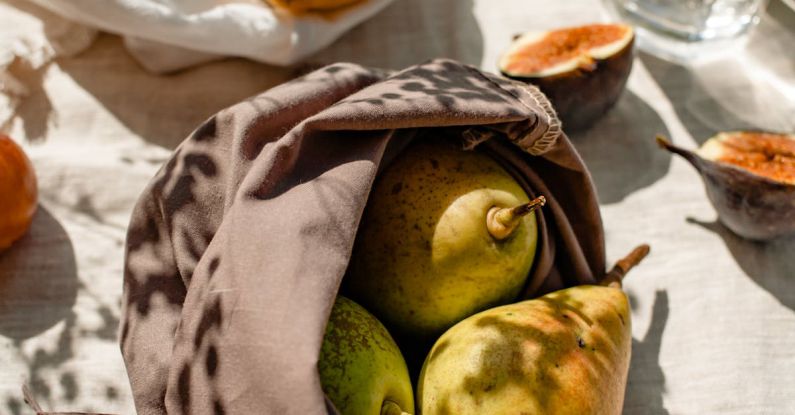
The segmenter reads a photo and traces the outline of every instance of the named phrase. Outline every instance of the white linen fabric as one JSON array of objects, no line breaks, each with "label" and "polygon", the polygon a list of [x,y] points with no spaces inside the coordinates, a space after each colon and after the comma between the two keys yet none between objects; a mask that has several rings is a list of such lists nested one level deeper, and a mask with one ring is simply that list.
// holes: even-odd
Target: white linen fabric
[{"label": "white linen fabric", "polygon": [[20,3],[15,7],[0,2],[0,24],[3,28],[0,38],[0,130],[12,118],[21,99],[28,95],[28,88],[20,78],[26,78],[25,73],[40,71],[58,56],[73,56],[91,45],[98,29],[121,35],[130,54],[146,69],[155,73],[168,73],[229,56],[244,57],[272,65],[285,66],[296,64],[327,46],[348,30],[385,8],[393,0],[368,0],[331,17],[308,15],[297,17],[271,7],[263,0],[30,0],[38,5]]},{"label": "white linen fabric", "polygon": [[0,56],[0,132],[14,115],[21,100],[28,95],[30,91],[24,80],[26,74],[43,70],[56,56],[72,56],[86,49],[93,41],[96,35],[96,31],[85,26],[75,23],[42,9],[24,10],[5,3],[0,3]]},{"label": "white linen fabric", "polygon": [[[309,15],[296,17],[271,7],[263,0],[32,0],[37,4],[77,22],[134,39],[127,44],[134,56],[148,69],[158,72],[172,71],[204,62],[215,57],[228,56],[246,57],[264,63],[276,65],[290,65],[300,61],[328,45],[349,29],[383,9],[391,0],[369,0],[332,18]],[[174,53],[175,48],[185,49]]]}]

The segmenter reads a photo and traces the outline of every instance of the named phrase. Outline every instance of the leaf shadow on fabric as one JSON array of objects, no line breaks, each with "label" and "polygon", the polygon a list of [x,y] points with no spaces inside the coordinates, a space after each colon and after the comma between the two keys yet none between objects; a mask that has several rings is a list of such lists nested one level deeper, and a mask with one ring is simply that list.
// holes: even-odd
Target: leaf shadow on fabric
[{"label": "leaf shadow on fabric", "polygon": [[654,140],[657,134],[669,136],[668,128],[655,110],[631,91],[626,90],[615,107],[593,126],[585,131],[573,133],[571,139],[592,175],[597,189],[600,204],[609,204],[618,203],[633,192],[650,186],[665,176],[670,168],[671,155],[659,149]]},{"label": "leaf shadow on fabric", "polygon": [[[47,209],[40,205],[27,234],[0,255],[0,267],[4,272],[0,277],[0,335],[12,339],[14,347],[13,351],[26,369],[20,378],[29,383],[34,393],[48,402],[54,397],[51,372],[56,370],[63,395],[57,398],[69,401],[75,400],[80,392],[76,374],[68,370],[61,370],[61,365],[74,357],[73,342],[73,332],[76,326],[76,316],[73,310],[80,285],[77,275],[76,261],[72,243],[65,229]],[[62,323],[53,349],[40,347],[29,353],[23,347],[23,343]],[[5,403],[6,409],[13,414],[22,414],[22,399],[11,396]],[[111,315],[110,324],[115,337],[115,320]]]},{"label": "leaf shadow on fabric", "polygon": [[[442,63],[439,70],[433,70],[429,68],[414,68],[409,72],[401,73],[391,77],[391,81],[398,83],[403,93],[388,93],[376,98],[371,98],[363,100],[352,100],[348,102],[384,105],[389,100],[400,100],[410,104],[418,97],[423,100],[426,96],[433,97],[438,104],[450,110],[455,110],[458,105],[464,106],[473,101],[479,101],[491,103],[505,102],[510,93],[505,89],[494,88],[493,81],[486,80],[483,76],[474,71],[462,76],[460,72],[460,67],[448,61]],[[519,116],[521,112],[506,105],[504,109],[507,116]],[[508,88],[506,83],[502,88]]]},{"label": "leaf shadow on fabric", "polygon": [[642,340],[633,339],[632,354],[625,397],[623,413],[627,414],[664,415],[670,414],[663,404],[663,397],[666,391],[666,385],[665,376],[659,362],[660,349],[663,335],[669,315],[669,303],[667,291],[658,290],[655,294],[650,326]]},{"label": "leaf shadow on fabric", "polygon": [[14,113],[14,117],[20,120],[25,136],[29,142],[40,142],[44,140],[47,135],[50,125],[51,120],[57,116],[55,112],[50,98],[44,88],[44,77],[51,65],[50,63],[39,68],[32,68],[27,65],[20,63],[16,63],[11,69],[16,77],[28,88],[28,95],[23,98]]},{"label": "leaf shadow on fabric", "polygon": [[[8,68],[9,73],[23,84],[27,90],[27,94],[23,96],[10,121],[16,119],[20,120],[25,137],[32,142],[42,141],[46,136],[52,120],[57,117],[50,98],[44,88],[44,78],[51,66],[50,62],[34,65],[19,59]],[[8,0],[8,5],[31,16],[48,15],[52,13],[31,2],[16,0]],[[62,26],[55,30],[45,26],[44,31],[45,36],[58,35],[57,30],[63,30]],[[31,45],[24,45],[24,42],[20,42],[24,48],[35,48]],[[41,59],[40,55],[32,60]],[[46,53],[39,51],[39,55]],[[0,124],[0,128],[6,126]]]},{"label": "leaf shadow on fabric", "polygon": [[[102,323],[101,327],[88,329],[80,326],[76,312],[70,311],[65,318],[52,347],[38,347],[28,352],[22,340],[15,340],[14,345],[19,361],[27,368],[21,374],[32,398],[38,403],[51,408],[62,406],[66,403],[72,404],[89,394],[96,399],[103,399],[109,403],[120,399],[124,387],[115,382],[100,383],[101,396],[92,395],[97,392],[96,386],[90,387],[82,383],[83,375],[70,364],[79,353],[75,346],[76,340],[88,336],[107,341],[115,339],[118,320],[107,307],[102,307],[98,310]],[[26,405],[25,398],[15,393],[5,398],[5,407],[11,415],[20,415],[29,413],[23,409]]]},{"label": "leaf shadow on fabric", "polygon": [[758,285],[776,298],[783,305],[795,311],[795,291],[792,287],[795,280],[795,263],[792,259],[792,254],[795,250],[795,237],[784,237],[766,242],[747,240],[735,234],[719,221],[709,222],[704,222],[694,218],[687,218],[687,222],[699,226],[720,236],[737,263],[746,275]]},{"label": "leaf shadow on fabric", "polygon": [[[614,376],[612,362],[619,344],[608,336],[590,330],[586,346],[579,334],[595,323],[589,316],[579,310],[582,303],[565,292],[558,292],[554,298],[541,297],[535,300],[536,304],[545,303],[542,309],[537,305],[533,308],[515,308],[498,313],[493,309],[483,314],[474,316],[474,326],[483,333],[481,337],[466,338],[470,342],[476,338],[483,342],[464,344],[471,350],[477,350],[476,354],[455,356],[461,359],[471,359],[478,363],[463,365],[468,369],[460,374],[447,377],[455,386],[445,390],[467,397],[477,403],[499,396],[503,393],[514,394],[521,390],[526,406],[512,409],[519,411],[533,408],[541,413],[551,413],[560,408],[560,399],[571,393],[578,393],[570,389],[573,385],[561,370],[567,364],[571,364],[570,368],[578,368],[587,374],[579,378],[584,388],[592,387],[597,388],[604,379]],[[435,397],[432,401],[433,408],[440,414],[454,414],[457,403],[454,393],[445,393]],[[438,342],[427,359],[440,361],[444,353],[461,353],[462,344],[453,345],[449,344],[456,337],[449,337]],[[571,359],[578,344],[580,348],[586,347],[591,358]],[[525,321],[514,316],[514,312],[521,313],[527,312],[533,317]],[[474,356],[489,356],[482,359]]]},{"label": "leaf shadow on fabric", "polygon": [[[208,394],[211,396],[200,396],[199,399],[211,399],[214,414],[225,414],[224,393],[219,389],[223,386],[216,378],[222,361],[215,342],[218,338],[222,338],[223,313],[221,299],[217,297],[214,300],[205,305],[201,311],[202,318],[196,331],[193,343],[195,350],[194,358],[202,363],[197,365],[192,361],[184,362],[179,370],[177,386],[177,398],[178,409],[183,413],[187,414],[191,412],[191,404],[192,394],[191,382],[199,381],[205,390],[204,395]],[[220,264],[220,257],[211,259],[209,267],[210,279]]]},{"label": "leaf shadow on fabric", "polygon": [[[135,257],[140,251],[143,256],[152,256],[163,264],[173,264],[174,260],[171,253],[172,238],[176,238],[184,245],[194,261],[198,261],[212,236],[199,233],[171,235],[179,217],[178,213],[186,207],[197,203],[196,186],[203,181],[216,175],[218,170],[217,164],[209,153],[198,151],[183,151],[179,148],[170,160],[162,167],[153,180],[151,191],[162,199],[162,213],[170,221],[162,225],[150,217],[145,221],[132,220],[128,232],[127,241],[128,257]],[[127,261],[125,284],[125,291],[138,294],[128,296],[130,310],[134,310],[141,317],[148,317],[153,297],[161,295],[173,306],[181,306],[184,300],[186,288],[183,280],[179,274],[174,275],[163,272],[153,272],[143,273],[136,269],[132,269]],[[124,348],[127,340],[126,324],[121,333],[121,342]],[[206,129],[200,128],[191,137],[197,141]],[[154,203],[150,197],[145,203]],[[186,280],[190,280],[190,275],[185,275]]]},{"label": "leaf shadow on fabric", "polygon": [[[163,339],[164,349],[148,351],[141,347],[141,341],[146,341],[146,337],[140,338],[131,335],[131,327],[161,326],[172,332],[176,330],[180,320],[181,311],[193,273],[213,237],[217,218],[206,216],[208,211],[217,211],[216,200],[205,200],[200,198],[221,174],[216,153],[209,151],[208,146],[216,143],[215,119],[212,118],[197,128],[154,177],[142,202],[150,212],[161,212],[161,216],[133,217],[127,236],[127,259],[125,263],[125,311],[122,315],[120,341],[125,360],[141,365],[162,378],[156,382],[151,380],[153,394],[160,394],[147,399],[160,410],[165,410],[165,387],[168,373],[172,369],[167,361],[137,362],[169,351],[174,339]],[[205,339],[205,333],[221,325],[220,303],[216,302],[208,305],[209,309],[202,310],[203,317],[195,339],[196,359],[204,359],[202,366],[209,377],[213,377],[220,364],[219,354],[213,344]],[[190,397],[191,367],[173,368],[179,371],[177,387],[178,403],[186,414],[190,411]],[[213,390],[215,413],[225,413],[220,392]],[[207,264],[211,275],[220,265],[220,258],[210,258]],[[141,261],[157,264],[157,267],[135,266]],[[182,247],[179,257],[174,257],[174,245]],[[199,221],[203,226],[184,226]],[[143,336],[152,336],[152,332],[144,332]],[[206,385],[214,385],[213,381],[207,381]]]}]

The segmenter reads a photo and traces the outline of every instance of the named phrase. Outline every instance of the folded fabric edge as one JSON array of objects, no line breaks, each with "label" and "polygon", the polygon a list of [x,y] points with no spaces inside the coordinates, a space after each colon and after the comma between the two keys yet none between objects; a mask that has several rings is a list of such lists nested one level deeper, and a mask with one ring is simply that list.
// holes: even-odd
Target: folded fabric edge
[{"label": "folded fabric edge", "polygon": [[[377,88],[378,83],[401,82],[401,77],[407,77],[414,71],[432,71],[441,72],[452,69],[471,74],[486,84],[509,104],[513,103],[516,107],[524,109],[515,114],[514,119],[509,120],[501,119],[491,123],[485,122],[464,131],[464,149],[471,149],[498,133],[507,135],[509,140],[525,152],[535,156],[543,155],[554,148],[563,132],[561,122],[547,97],[536,87],[501,77],[495,74],[482,71],[475,67],[447,58],[434,58],[399,71],[388,73],[386,77],[377,83],[366,87],[341,101],[337,105],[359,104],[379,100],[383,91],[373,94],[372,88]],[[325,125],[324,118],[329,115],[322,112],[305,120],[305,127],[319,128],[325,130],[363,129],[361,125],[336,121],[332,124]],[[453,127],[466,127],[453,122],[446,126]],[[339,107],[330,116],[338,115]],[[444,69],[430,69],[430,67],[438,67]],[[387,123],[383,128],[390,128]],[[417,125],[421,129],[424,125]]]}]

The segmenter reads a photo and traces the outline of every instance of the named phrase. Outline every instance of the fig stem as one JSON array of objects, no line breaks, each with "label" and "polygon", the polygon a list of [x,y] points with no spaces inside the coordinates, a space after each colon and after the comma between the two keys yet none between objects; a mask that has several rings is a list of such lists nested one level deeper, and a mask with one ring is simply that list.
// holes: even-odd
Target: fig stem
[{"label": "fig stem", "polygon": [[630,253],[623,258],[617,261],[613,267],[605,276],[599,285],[620,289],[622,286],[622,280],[629,271],[646,257],[650,251],[650,246],[647,244],[642,244],[633,249]]},{"label": "fig stem", "polygon": [[398,404],[394,402],[389,400],[385,400],[382,405],[381,415],[412,415],[402,410]]},{"label": "fig stem", "polygon": [[701,167],[697,159],[695,154],[689,151],[679,147],[673,144],[667,139],[661,135],[657,135],[655,139],[658,145],[662,148],[672,153],[677,154],[683,157],[698,170],[700,171]]},{"label": "fig stem", "polygon": [[546,201],[545,196],[540,196],[527,203],[515,207],[509,208],[492,207],[487,214],[487,228],[490,234],[497,240],[502,240],[508,237],[516,228],[519,225],[521,218],[531,213],[545,205]]}]

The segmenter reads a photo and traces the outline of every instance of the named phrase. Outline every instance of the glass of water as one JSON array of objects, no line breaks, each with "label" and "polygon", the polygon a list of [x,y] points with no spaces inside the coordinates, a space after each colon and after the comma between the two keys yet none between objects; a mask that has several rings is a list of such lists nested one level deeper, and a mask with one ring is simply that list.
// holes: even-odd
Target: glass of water
[{"label": "glass of water", "polygon": [[758,21],[760,12],[766,4],[768,0],[605,0],[612,12],[637,27],[639,47],[652,53],[677,60],[691,60],[697,57],[704,57],[712,52],[727,51],[727,47],[738,44]]}]

